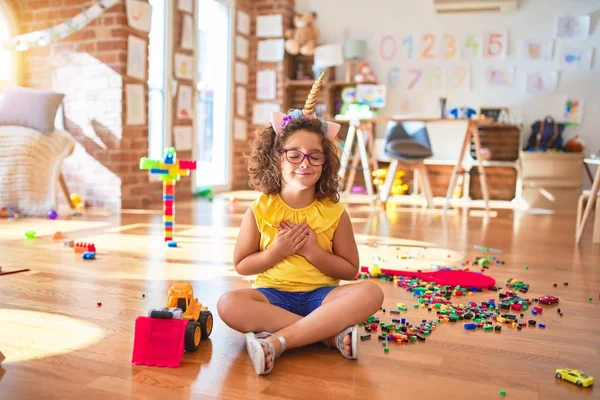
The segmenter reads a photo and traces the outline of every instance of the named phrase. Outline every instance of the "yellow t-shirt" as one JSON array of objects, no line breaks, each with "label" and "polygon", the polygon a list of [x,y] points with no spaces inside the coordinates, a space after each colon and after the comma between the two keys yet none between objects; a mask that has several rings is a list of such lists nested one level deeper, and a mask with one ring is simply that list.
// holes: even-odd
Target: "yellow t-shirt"
[{"label": "yellow t-shirt", "polygon": [[[287,205],[278,194],[274,195],[263,194],[251,204],[260,236],[260,251],[263,251],[272,244],[278,232],[278,227],[282,221],[289,221],[294,224],[305,223],[314,231],[319,246],[326,251],[332,253],[333,247],[333,237],[345,207],[340,203],[334,203],[326,199],[321,201],[317,200],[307,207],[296,209]],[[310,291],[320,287],[338,285],[340,279],[335,279],[326,275],[313,265],[305,258],[297,254],[294,254],[285,258],[275,265],[258,275],[252,288],[276,288],[283,291],[296,292]]]}]

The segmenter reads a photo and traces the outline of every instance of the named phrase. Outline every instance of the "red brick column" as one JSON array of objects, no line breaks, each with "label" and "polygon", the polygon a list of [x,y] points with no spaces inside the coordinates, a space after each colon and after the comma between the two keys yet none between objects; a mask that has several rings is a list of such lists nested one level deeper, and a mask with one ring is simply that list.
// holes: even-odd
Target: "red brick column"
[{"label": "red brick column", "polygon": [[[172,57],[173,69],[175,72],[175,54],[182,54],[193,57],[196,51],[181,48],[181,43],[184,15],[190,15],[193,19],[193,30],[194,44],[196,44],[197,36],[197,21],[195,17],[196,9],[195,5],[196,1],[194,1],[194,10],[193,14],[189,14],[183,11],[179,10],[177,5],[178,1],[169,1],[169,6],[172,7],[173,23],[173,40],[172,44],[173,54],[167,54],[167,57]],[[189,176],[180,178],[175,187],[177,201],[191,198],[192,186],[192,179],[194,179],[194,173]],[[174,126],[193,126],[193,119],[177,119],[177,93],[172,99],[172,126],[167,134],[173,138],[172,134]],[[178,159],[192,159],[192,150],[181,151],[177,149],[177,144],[172,139],[171,142],[176,149]],[[181,85],[192,87],[192,94],[195,90],[193,80],[177,79],[177,91]],[[211,173],[208,171],[199,171],[196,173]],[[173,77],[168,77],[168,79],[175,79],[175,73],[173,72]],[[191,135],[196,138],[196,133],[194,130]],[[191,143],[195,143],[194,139]]]}]

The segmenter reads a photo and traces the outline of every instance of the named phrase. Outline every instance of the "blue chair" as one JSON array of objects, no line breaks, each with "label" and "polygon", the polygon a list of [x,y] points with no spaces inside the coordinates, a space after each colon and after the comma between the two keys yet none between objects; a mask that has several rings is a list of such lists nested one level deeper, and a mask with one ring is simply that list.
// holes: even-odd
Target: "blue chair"
[{"label": "blue chair", "polygon": [[429,207],[434,208],[433,197],[426,167],[423,161],[433,156],[432,149],[425,122],[415,121],[397,122],[391,121],[387,123],[384,149],[384,153],[392,159],[388,171],[382,192],[380,195],[382,202],[386,202],[389,196],[399,162],[406,164],[413,165],[422,186]]}]

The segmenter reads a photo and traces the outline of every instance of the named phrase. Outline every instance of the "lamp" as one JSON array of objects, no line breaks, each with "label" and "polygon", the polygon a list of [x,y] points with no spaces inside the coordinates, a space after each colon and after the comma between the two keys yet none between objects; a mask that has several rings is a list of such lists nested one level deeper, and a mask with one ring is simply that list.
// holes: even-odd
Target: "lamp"
[{"label": "lamp", "polygon": [[367,58],[367,44],[365,40],[360,40],[350,39],[345,41],[344,46],[344,56],[346,60],[363,60]]},{"label": "lamp", "polygon": [[346,60],[346,66],[345,81],[351,81],[354,74],[353,70],[357,64],[358,61],[365,60],[367,57],[367,44],[366,40],[349,39],[344,42],[343,48],[344,56]]}]

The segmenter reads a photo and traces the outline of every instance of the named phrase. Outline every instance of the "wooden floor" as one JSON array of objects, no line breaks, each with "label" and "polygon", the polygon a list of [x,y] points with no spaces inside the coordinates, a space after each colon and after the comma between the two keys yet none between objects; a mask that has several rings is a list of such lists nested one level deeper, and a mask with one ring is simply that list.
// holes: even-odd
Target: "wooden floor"
[{"label": "wooden floor", "polygon": [[[361,253],[361,263],[368,264],[379,251],[388,259],[401,252],[416,252],[410,264],[455,263],[480,255],[472,247],[479,245],[505,250],[500,256],[506,265],[493,265],[489,272],[501,284],[510,276],[530,283],[529,298],[549,294],[558,296],[565,317],[560,318],[553,307],[548,307],[538,321],[547,323],[547,329],[504,330],[500,333],[466,332],[461,323],[440,325],[424,343],[391,346],[387,355],[376,338],[360,343],[360,360],[347,362],[338,352],[316,345],[286,353],[278,361],[271,376],[256,377],[246,352],[243,336],[227,328],[216,315],[216,300],[227,290],[248,287],[249,282],[236,274],[231,259],[239,224],[248,202],[217,199],[211,203],[204,201],[177,205],[176,236],[181,248],[166,249],[161,239],[161,212],[126,212],[116,215],[86,213],[83,217],[55,221],[28,219],[0,221],[0,266],[31,268],[29,272],[0,277],[0,349],[7,357],[0,369],[0,399],[235,399],[372,399],[395,398],[460,399],[497,399],[505,389],[507,399],[557,399],[600,398],[600,388],[582,388],[554,379],[555,368],[578,368],[600,380],[600,246],[592,244],[589,230],[578,248],[574,244],[574,216],[524,215],[503,209],[491,220],[455,211],[444,218],[439,212],[395,208],[385,212],[362,205],[349,207]],[[131,362],[135,318],[155,307],[163,307],[168,286],[178,280],[191,282],[200,301],[208,305],[216,317],[214,332],[197,353],[185,354],[180,369],[133,366]],[[386,293],[384,308],[393,309],[398,301],[406,302],[410,308],[403,316],[414,322],[436,317],[423,309],[413,310],[411,294],[387,282],[377,281]],[[71,239],[95,242],[98,253],[96,261],[85,261],[50,236],[59,229]],[[477,302],[496,297],[494,292],[483,292],[468,298]],[[31,228],[43,237],[30,241],[24,240],[23,232]],[[383,321],[391,321],[389,313],[379,315]]]}]

